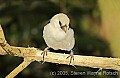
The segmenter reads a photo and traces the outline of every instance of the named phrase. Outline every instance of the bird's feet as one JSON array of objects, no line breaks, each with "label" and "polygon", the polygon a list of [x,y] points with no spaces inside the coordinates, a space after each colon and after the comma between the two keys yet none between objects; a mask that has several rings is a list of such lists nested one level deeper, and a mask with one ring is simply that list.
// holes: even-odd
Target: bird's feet
[{"label": "bird's feet", "polygon": [[69,64],[70,66],[72,59],[74,63],[74,54],[73,50],[70,50],[70,55],[66,58],[67,60],[70,56],[70,60]]},{"label": "bird's feet", "polygon": [[49,50],[48,51],[49,47],[46,47],[42,53],[40,54],[43,55],[43,63],[44,61],[44,56],[46,55],[47,57],[47,53]]}]

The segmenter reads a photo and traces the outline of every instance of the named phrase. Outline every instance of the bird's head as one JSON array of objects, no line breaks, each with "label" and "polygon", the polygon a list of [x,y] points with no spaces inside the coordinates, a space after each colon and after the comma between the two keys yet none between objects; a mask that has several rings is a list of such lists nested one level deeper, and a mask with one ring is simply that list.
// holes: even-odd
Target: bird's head
[{"label": "bird's head", "polygon": [[55,15],[54,15],[50,21],[50,22],[54,23],[54,26],[60,28],[66,33],[69,28],[69,25],[70,21],[67,15],[62,13],[60,13]]}]

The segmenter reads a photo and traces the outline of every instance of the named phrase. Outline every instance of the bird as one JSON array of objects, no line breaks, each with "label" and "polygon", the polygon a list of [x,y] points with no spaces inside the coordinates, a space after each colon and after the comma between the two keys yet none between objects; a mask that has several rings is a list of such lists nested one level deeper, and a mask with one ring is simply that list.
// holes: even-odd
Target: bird
[{"label": "bird", "polygon": [[48,47],[44,49],[45,50],[41,53],[43,56],[43,61],[44,59],[45,54],[47,57],[47,53],[49,50],[47,49],[51,48],[55,50],[62,50],[69,51],[70,53],[70,54],[67,58],[71,57],[70,61],[69,65],[70,64],[72,59],[73,59],[74,62],[74,55],[73,57],[74,53],[73,50],[72,50],[75,44],[74,32],[72,28],[70,28],[69,23],[70,25],[70,20],[67,15],[63,13],[61,13],[54,15],[50,20],[50,21],[45,27],[44,25],[43,33],[43,37],[45,41],[45,43],[46,43]]}]

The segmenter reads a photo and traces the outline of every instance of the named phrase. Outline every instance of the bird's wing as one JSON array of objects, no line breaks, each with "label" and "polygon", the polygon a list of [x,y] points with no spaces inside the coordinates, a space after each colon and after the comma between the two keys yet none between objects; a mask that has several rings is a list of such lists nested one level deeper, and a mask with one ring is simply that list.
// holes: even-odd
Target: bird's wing
[{"label": "bird's wing", "polygon": [[56,50],[59,49],[60,45],[59,47],[60,44],[58,43],[61,43],[62,39],[61,41],[61,35],[62,35],[60,31],[56,28],[53,26],[51,25],[54,25],[50,23],[48,24],[44,27],[43,33],[43,37],[48,47],[50,47]]}]

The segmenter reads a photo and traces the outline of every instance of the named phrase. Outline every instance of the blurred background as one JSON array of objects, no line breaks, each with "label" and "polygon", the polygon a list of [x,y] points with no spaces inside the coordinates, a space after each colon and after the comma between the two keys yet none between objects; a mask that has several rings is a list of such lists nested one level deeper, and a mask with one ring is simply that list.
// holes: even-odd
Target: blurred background
[{"label": "blurred background", "polygon": [[[110,45],[109,40],[107,40],[105,36],[101,35],[102,20],[100,8],[98,3],[97,0],[0,0],[0,24],[1,24],[5,34],[6,38],[6,39],[10,45],[16,46],[29,47],[27,46],[34,47],[44,50],[43,49],[47,46],[44,41],[42,35],[43,30],[44,26],[48,23],[52,16],[53,16],[58,13],[63,13],[67,14],[71,21],[70,26],[74,29],[75,35],[76,43],[74,48],[75,54],[80,55],[109,57],[112,57],[112,52],[109,45]],[[73,71],[80,72],[88,71],[95,72],[99,70],[97,68],[81,67],[75,66],[78,68],[76,69],[72,66],[55,64],[51,63],[46,63],[42,64],[37,62],[33,62],[29,66],[16,76],[16,78],[53,78],[57,77],[59,78],[64,77],[64,75],[60,76],[51,76],[50,73],[52,71],[58,72],[59,71],[65,71],[69,72]],[[18,57],[15,57],[7,55],[8,56],[0,56],[0,78],[4,78],[7,75],[16,67],[23,61],[23,59]],[[79,76],[73,75],[75,76],[68,76],[66,77],[73,78],[71,77],[88,78],[94,78],[92,77],[101,78],[117,78],[117,76],[113,75],[99,75],[95,76],[91,75],[77,75]],[[114,72],[114,70],[104,70],[104,69],[101,71],[110,71]]]}]

